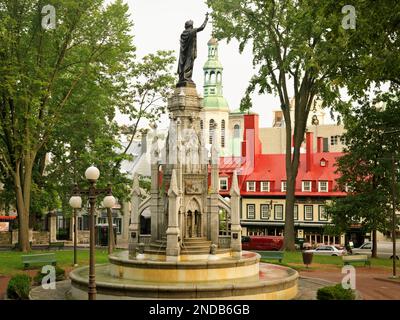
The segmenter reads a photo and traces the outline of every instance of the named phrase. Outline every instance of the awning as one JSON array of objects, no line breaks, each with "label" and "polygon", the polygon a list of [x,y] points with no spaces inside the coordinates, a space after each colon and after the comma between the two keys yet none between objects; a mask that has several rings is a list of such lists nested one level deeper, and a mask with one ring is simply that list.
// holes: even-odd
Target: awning
[{"label": "awning", "polygon": [[9,221],[14,220],[18,217],[16,216],[0,216],[0,221]]}]

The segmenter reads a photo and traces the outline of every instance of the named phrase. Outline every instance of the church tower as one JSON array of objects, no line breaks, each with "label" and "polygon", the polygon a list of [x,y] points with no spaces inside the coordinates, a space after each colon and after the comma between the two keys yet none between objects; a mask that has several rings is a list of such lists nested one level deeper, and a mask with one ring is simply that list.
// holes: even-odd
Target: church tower
[{"label": "church tower", "polygon": [[223,95],[223,86],[222,82],[223,76],[223,68],[218,56],[218,43],[215,38],[211,38],[208,43],[208,59],[203,67],[204,77],[204,88],[203,111],[201,115],[201,127],[204,133],[207,148],[210,150],[213,140],[214,134],[219,137],[220,149],[220,155],[225,155],[229,154],[229,107],[227,102]]}]

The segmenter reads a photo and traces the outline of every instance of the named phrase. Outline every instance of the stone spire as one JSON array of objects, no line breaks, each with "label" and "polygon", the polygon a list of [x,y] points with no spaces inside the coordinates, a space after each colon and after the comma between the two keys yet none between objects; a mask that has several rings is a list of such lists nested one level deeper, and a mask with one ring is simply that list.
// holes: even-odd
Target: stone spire
[{"label": "stone spire", "polygon": [[130,217],[131,223],[129,227],[129,231],[130,235],[129,240],[129,254],[134,257],[136,254],[136,249],[138,245],[139,241],[140,229],[140,216],[139,211],[140,201],[140,191],[138,174],[135,172],[133,179],[133,184],[131,198],[131,215]]},{"label": "stone spire", "polygon": [[178,261],[180,253],[180,243],[179,235],[180,233],[178,221],[179,209],[179,190],[177,182],[176,170],[174,168],[172,171],[169,190],[168,191],[168,227],[166,233],[167,237],[166,258],[167,261]]},{"label": "stone spire", "polygon": [[230,191],[231,200],[230,198],[231,206],[231,247],[233,256],[239,258],[241,257],[241,236],[240,213],[240,191],[238,183],[238,179],[236,170],[234,170],[232,178],[232,183]]}]

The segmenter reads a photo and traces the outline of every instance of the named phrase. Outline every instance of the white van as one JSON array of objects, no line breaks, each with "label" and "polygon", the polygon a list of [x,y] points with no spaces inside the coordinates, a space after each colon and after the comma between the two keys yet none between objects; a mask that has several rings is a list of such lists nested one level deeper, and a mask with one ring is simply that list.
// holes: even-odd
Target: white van
[{"label": "white van", "polygon": [[[378,242],[377,245],[377,257],[379,258],[392,259],[393,255],[393,246],[392,242]],[[356,254],[354,255],[360,254],[367,255],[370,257],[372,254],[372,242],[366,242],[358,248],[356,248],[352,249],[352,254]],[[396,242],[396,258],[399,259],[400,255],[400,241]]]}]

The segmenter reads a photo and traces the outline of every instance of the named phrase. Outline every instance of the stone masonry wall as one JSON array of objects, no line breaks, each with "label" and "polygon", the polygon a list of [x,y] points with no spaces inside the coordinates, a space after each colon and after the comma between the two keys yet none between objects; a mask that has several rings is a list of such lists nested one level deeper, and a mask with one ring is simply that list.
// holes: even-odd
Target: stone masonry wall
[{"label": "stone masonry wall", "polygon": [[0,245],[10,245],[11,243],[11,232],[0,232]]}]

